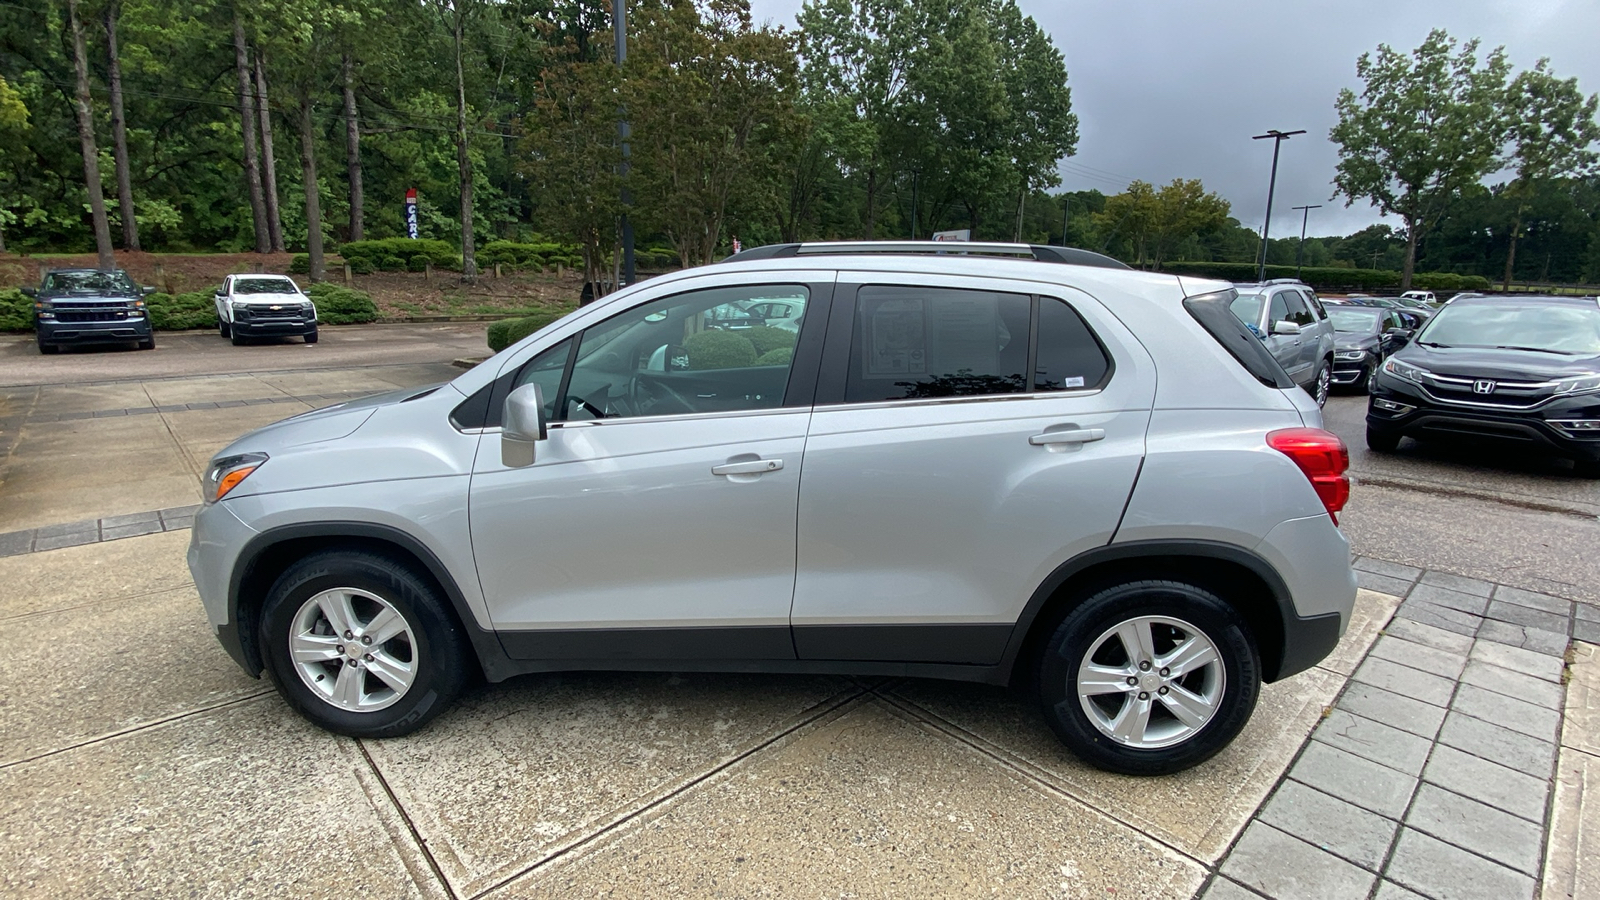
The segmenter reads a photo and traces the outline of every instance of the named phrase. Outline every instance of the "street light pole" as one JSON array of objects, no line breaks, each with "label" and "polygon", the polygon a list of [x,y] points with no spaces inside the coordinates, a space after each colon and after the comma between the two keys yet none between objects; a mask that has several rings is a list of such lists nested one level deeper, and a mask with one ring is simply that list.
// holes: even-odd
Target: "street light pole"
[{"label": "street light pole", "polygon": [[[621,217],[622,252],[623,256],[622,277],[623,285],[632,285],[635,280],[635,237],[628,210],[631,206],[631,193],[625,184],[630,167],[630,128],[624,108],[619,108],[618,130],[621,150],[620,173],[624,180],[621,195],[623,210]],[[615,34],[615,61],[619,69],[625,64],[627,51],[626,26],[626,0],[613,0],[613,7]]]},{"label": "street light pole", "polygon": [[1303,220],[1300,241],[1297,247],[1296,280],[1300,279],[1303,256],[1303,250],[1306,233],[1307,223],[1310,209],[1321,208],[1320,204],[1312,205],[1292,207],[1292,209],[1303,211]]},{"label": "street light pole", "polygon": [[1270,233],[1270,221],[1279,151],[1282,141],[1295,135],[1307,133],[1303,130],[1289,131],[1270,130],[1265,134],[1253,136],[1255,140],[1274,138],[1274,150],[1266,212],[1258,263],[1258,281],[1264,281],[1268,241]]}]

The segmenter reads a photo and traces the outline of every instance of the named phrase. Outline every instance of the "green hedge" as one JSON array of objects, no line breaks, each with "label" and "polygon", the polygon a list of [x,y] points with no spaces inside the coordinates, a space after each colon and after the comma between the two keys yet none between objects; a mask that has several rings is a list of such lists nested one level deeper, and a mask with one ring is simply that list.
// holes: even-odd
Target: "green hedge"
[{"label": "green hedge", "polygon": [[213,291],[204,290],[171,295],[160,293],[150,295],[147,299],[147,307],[152,327],[158,330],[182,330],[215,328],[218,322]]},{"label": "green hedge", "polygon": [[491,324],[487,331],[487,343],[491,350],[496,353],[549,325],[576,309],[576,305],[567,305],[548,309],[524,318],[502,320]]},{"label": "green hedge", "polygon": [[759,356],[754,363],[758,366],[766,366],[789,365],[792,360],[794,351],[793,347],[781,347],[769,351]]},{"label": "green hedge", "polygon": [[433,263],[435,267],[460,269],[460,255],[452,245],[445,241],[432,239],[387,238],[352,242],[340,245],[338,252],[348,263],[360,259],[365,260],[378,268],[386,268],[385,260],[397,259],[402,261],[402,268],[409,268],[413,260],[420,258]]},{"label": "green hedge", "polygon": [[751,342],[757,355],[763,356],[777,349],[791,349],[796,345],[797,334],[783,329],[767,326],[759,326],[737,332]]},{"label": "green hedge", "polygon": [[[1306,267],[1301,270],[1299,278],[1320,291],[1373,290],[1398,290],[1401,282],[1401,272],[1387,270],[1323,267]],[[1180,262],[1168,263],[1162,268],[1169,273],[1194,275],[1242,283],[1254,282],[1257,277],[1257,265],[1250,263],[1203,262]],[[1426,290],[1485,290],[1492,286],[1488,278],[1476,276],[1432,272],[1414,274],[1413,288]],[[1266,278],[1295,278],[1297,273],[1294,266],[1269,265],[1266,269]]]},{"label": "green hedge", "polygon": [[739,333],[722,330],[709,330],[690,335],[685,341],[684,346],[691,370],[705,370],[748,367],[755,365],[758,355],[751,341]]},{"label": "green hedge", "polygon": [[33,300],[15,288],[0,290],[0,332],[31,332],[33,328]]},{"label": "green hedge", "polygon": [[309,274],[310,270],[310,260],[308,254],[295,254],[291,259],[289,270],[290,274]]},{"label": "green hedge", "polygon": [[373,322],[379,317],[379,311],[368,293],[327,283],[311,284],[305,291],[316,303],[319,323],[329,325],[357,324]]}]

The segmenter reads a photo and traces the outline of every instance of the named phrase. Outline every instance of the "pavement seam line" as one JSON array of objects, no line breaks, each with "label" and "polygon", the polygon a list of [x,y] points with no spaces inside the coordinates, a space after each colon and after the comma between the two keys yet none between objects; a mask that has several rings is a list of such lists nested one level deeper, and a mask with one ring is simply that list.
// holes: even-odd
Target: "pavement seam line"
[{"label": "pavement seam line", "polygon": [[172,722],[250,702],[274,694],[275,690],[268,688],[248,695],[153,720],[121,730],[105,733],[67,746],[56,748],[28,757],[7,762],[0,762],[0,771],[55,756],[95,744],[109,741],[168,724]]},{"label": "pavement seam line", "polygon": [[434,877],[450,900],[457,900],[459,894],[450,883],[434,856],[432,851],[369,752],[364,739],[354,738],[353,742],[392,806],[404,824],[414,843],[425,860]]},{"label": "pavement seam line", "polygon": [[218,377],[298,374],[309,372],[327,372],[343,370],[408,368],[433,366],[448,367],[450,363],[421,363],[385,363],[358,365],[341,365],[302,367],[217,373],[201,375],[161,375],[137,376],[121,379],[48,383],[20,383],[0,386],[0,390],[27,388],[72,387],[90,387],[126,384],[131,382],[196,380],[213,379]]},{"label": "pavement seam line", "polygon": [[1080,805],[1126,827],[1200,866],[1209,873],[1212,869],[1192,854],[1176,846],[1173,841],[1148,833],[1149,823],[1135,823],[1082,797],[1077,796],[1049,781],[1040,773],[1031,770],[982,738],[915,703],[899,696],[871,691],[879,700],[953,740],[990,759],[1027,781],[1035,783],[1050,793]]},{"label": "pavement seam line", "polygon": [[543,857],[474,894],[468,900],[477,900],[574,853],[652,811],[672,802],[737,764],[763,751],[784,739],[855,703],[872,692],[853,685],[852,690],[843,691],[821,702],[810,715],[803,716],[800,720],[749,749],[730,758],[638,808],[619,815],[588,834],[550,851]]},{"label": "pavement seam line", "polygon": [[56,607],[11,615],[0,616],[0,626],[15,622],[52,615],[58,613],[91,608],[112,603],[127,603],[184,590],[194,585],[191,580],[171,587],[155,589],[133,594],[123,595],[62,607]]}]

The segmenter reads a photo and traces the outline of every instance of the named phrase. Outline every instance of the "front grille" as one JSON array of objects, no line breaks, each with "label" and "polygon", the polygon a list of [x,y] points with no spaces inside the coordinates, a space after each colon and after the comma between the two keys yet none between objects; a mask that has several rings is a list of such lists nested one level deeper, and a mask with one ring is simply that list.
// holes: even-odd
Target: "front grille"
[{"label": "front grille", "polygon": [[52,304],[56,321],[77,323],[126,321],[129,317],[129,306],[122,304],[104,304],[64,303],[57,301]]},{"label": "front grille", "polygon": [[248,316],[253,321],[291,320],[299,321],[304,318],[302,308],[297,304],[277,304],[278,309],[273,309],[274,304],[264,304],[252,303],[247,306]]},{"label": "front grille", "polygon": [[[1427,393],[1434,399],[1442,403],[1473,407],[1516,410],[1532,409],[1551,399],[1558,382],[1503,381],[1496,379],[1479,379],[1430,373],[1424,380]],[[1494,386],[1490,393],[1477,393],[1473,386],[1479,381],[1492,381]]]}]

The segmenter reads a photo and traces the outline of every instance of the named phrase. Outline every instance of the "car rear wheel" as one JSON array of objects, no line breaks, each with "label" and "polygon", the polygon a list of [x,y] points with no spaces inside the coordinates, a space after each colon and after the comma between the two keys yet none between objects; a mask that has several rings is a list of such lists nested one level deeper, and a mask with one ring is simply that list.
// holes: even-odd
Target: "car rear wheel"
[{"label": "car rear wheel", "polygon": [[448,707],[465,683],[468,647],[463,636],[432,585],[408,567],[386,557],[366,552],[334,551],[312,555],[292,565],[272,586],[263,610],[259,644],[267,672],[286,702],[309,720],[330,731],[355,737],[394,737],[414,732]]},{"label": "car rear wheel", "polygon": [[1106,770],[1133,775],[1155,775],[1176,772],[1203,762],[1227,746],[1250,719],[1261,685],[1259,652],[1236,612],[1212,593],[1189,583],[1153,580],[1127,583],[1104,589],[1071,610],[1046,641],[1038,672],[1040,697],[1047,722],[1066,746],[1087,762]]},{"label": "car rear wheel", "polygon": [[1369,426],[1366,431],[1366,443],[1369,449],[1376,452],[1392,452],[1396,450],[1400,441],[1400,435],[1386,432],[1376,431]]}]

